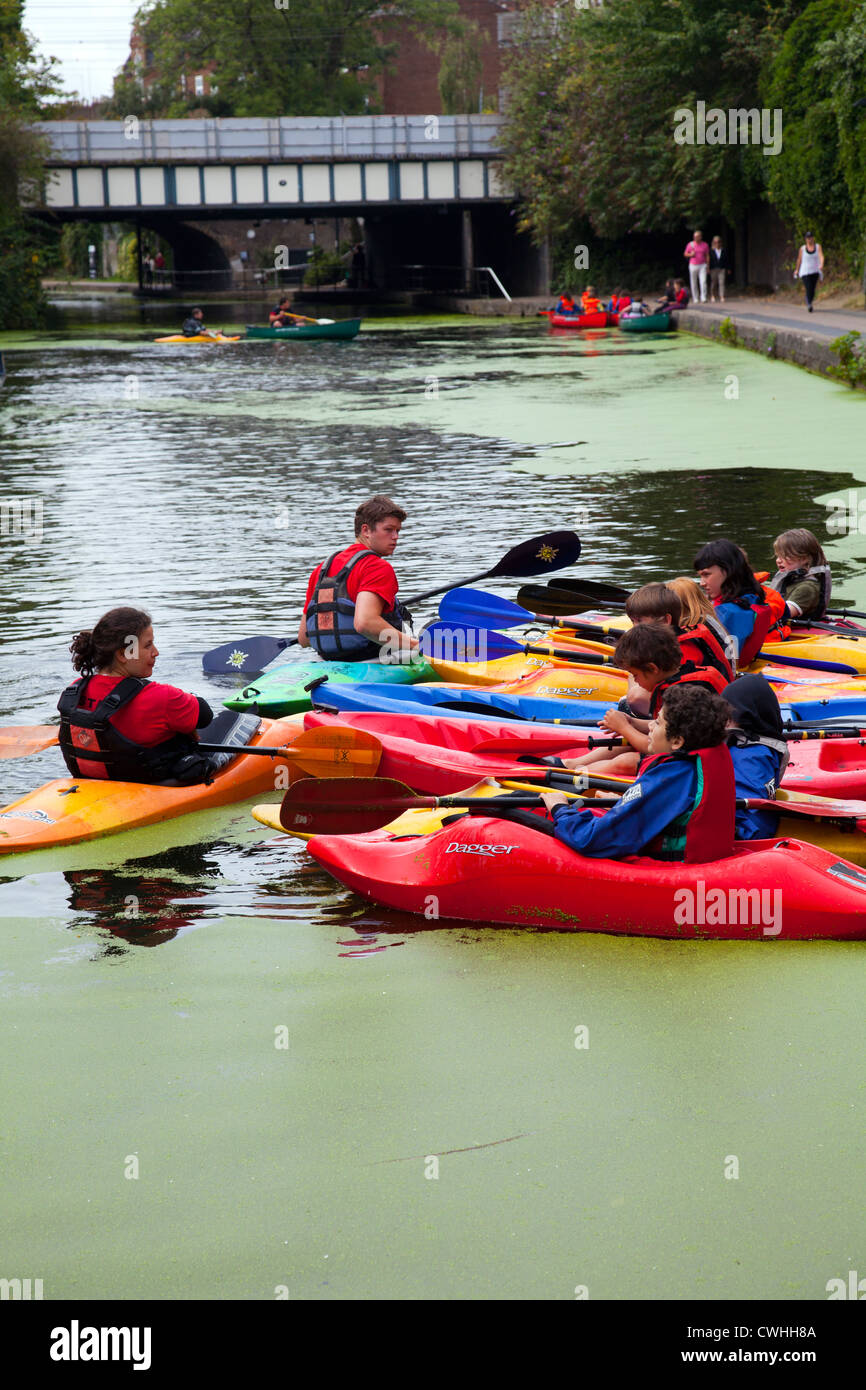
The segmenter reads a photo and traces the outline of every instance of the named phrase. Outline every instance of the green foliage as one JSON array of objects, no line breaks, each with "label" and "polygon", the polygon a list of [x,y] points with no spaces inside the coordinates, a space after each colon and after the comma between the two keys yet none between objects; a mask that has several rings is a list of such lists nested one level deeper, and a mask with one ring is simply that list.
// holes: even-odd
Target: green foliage
[{"label": "green foliage", "polygon": [[60,236],[60,263],[63,271],[71,278],[80,278],[87,277],[89,272],[89,262],[88,245],[94,244],[98,251],[102,244],[103,230],[101,224],[75,222],[64,224]]},{"label": "green foliage", "polygon": [[753,146],[678,144],[673,139],[676,110],[694,110],[698,99],[723,109],[756,107],[759,74],[777,40],[778,13],[767,0],[718,0],[712,5],[689,5],[678,0],[607,0],[604,6],[585,9],[561,6],[555,18],[542,0],[534,0],[525,16],[524,40],[516,45],[504,79],[511,93],[506,125],[507,156],[505,174],[524,196],[524,224],[540,238],[581,217],[599,236],[618,237],[630,232],[670,231],[714,211],[732,223],[762,189],[769,161]]},{"label": "green foliage", "polygon": [[768,357],[774,357],[775,353],[777,338],[777,334],[775,330],[771,330],[768,334],[765,343],[765,350]]},{"label": "green foliage", "polygon": [[443,115],[471,114],[478,111],[481,91],[482,64],[479,26],[472,21],[464,25],[461,31],[448,36],[441,47],[441,60],[438,78],[438,84]]},{"label": "green foliage", "polygon": [[[146,89],[141,76],[126,68],[117,80],[110,110],[116,118],[129,114],[175,117],[200,109],[219,115],[264,117],[362,114],[376,109],[377,93],[373,78],[383,71],[395,50],[388,37],[405,22],[426,34],[444,31],[459,13],[454,0],[292,0],[284,9],[270,0],[154,0],[138,13],[139,28],[155,58]],[[183,90],[181,74],[211,71],[218,90],[207,97]]]},{"label": "green foliage", "polygon": [[[852,192],[842,166],[840,127],[845,133],[849,171],[862,211],[866,211],[862,182],[866,167],[862,149],[855,149],[858,128],[861,141],[866,130],[862,114],[854,109],[858,44],[846,42],[847,27],[859,10],[860,53],[866,53],[866,8],[861,0],[812,0],[786,30],[765,74],[763,89],[766,104],[783,109],[783,148],[779,155],[766,161],[768,193],[783,218],[796,226],[800,237],[807,228],[815,231],[819,239],[840,251],[858,241]],[[864,95],[862,55],[859,62],[859,96]]]},{"label": "green foliage", "polygon": [[124,235],[118,242],[118,267],[117,274],[119,279],[126,282],[138,280],[138,242],[137,233],[133,231]]},{"label": "green foliage", "polygon": [[839,363],[828,368],[828,374],[838,380],[842,381],[853,389],[858,388],[866,389],[866,351],[859,332],[851,331],[831,341],[830,349],[838,355]]},{"label": "green foliage", "polygon": [[21,196],[39,189],[45,151],[43,142],[30,128],[30,122],[41,113],[41,105],[58,91],[51,63],[37,60],[30,41],[21,28],[23,13],[22,0],[0,0],[0,328],[35,328],[45,321],[47,306],[40,285],[45,237],[21,205]]},{"label": "green foliage", "polygon": [[719,326],[719,337],[724,344],[731,347],[737,347],[741,346],[736,327],[730,317],[726,316],[721,322]]},{"label": "green foliage", "polygon": [[304,281],[305,285],[320,285],[337,284],[347,277],[347,254],[352,250],[352,244],[344,241],[338,248],[329,250],[317,245],[311,249]]}]

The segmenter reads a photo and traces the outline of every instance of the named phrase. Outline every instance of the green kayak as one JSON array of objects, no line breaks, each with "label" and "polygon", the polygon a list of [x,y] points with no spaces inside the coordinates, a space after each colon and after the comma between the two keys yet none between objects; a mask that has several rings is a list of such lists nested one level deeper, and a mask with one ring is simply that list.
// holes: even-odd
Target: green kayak
[{"label": "green kayak", "polygon": [[388,665],[381,662],[292,661],[270,669],[241,691],[239,695],[222,701],[231,710],[273,717],[305,711],[311,707],[311,693],[304,687],[324,675],[331,682],[383,682],[401,684],[436,681],[436,674],[424,658],[416,658],[406,665]]},{"label": "green kayak", "polygon": [[664,332],[673,330],[674,326],[671,321],[671,316],[666,313],[659,313],[637,318],[627,318],[620,315],[618,328],[628,332]]},{"label": "green kayak", "polygon": [[361,325],[361,319],[356,318],[329,322],[306,323],[280,328],[250,325],[246,325],[246,338],[251,339],[267,339],[280,340],[313,339],[319,338],[348,340],[357,336]]}]

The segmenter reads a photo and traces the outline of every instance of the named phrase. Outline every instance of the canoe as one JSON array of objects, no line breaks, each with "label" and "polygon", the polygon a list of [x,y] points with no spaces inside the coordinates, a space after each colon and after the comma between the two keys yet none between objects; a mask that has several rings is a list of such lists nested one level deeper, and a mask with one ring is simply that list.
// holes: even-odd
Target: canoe
[{"label": "canoe", "polygon": [[349,340],[356,337],[360,329],[362,320],[355,318],[326,323],[300,324],[282,328],[251,325],[246,325],[246,338],[251,339],[288,340],[322,338],[326,339]]},{"label": "canoe", "polygon": [[313,859],[339,882],[371,901],[427,918],[575,931],[580,930],[650,937],[739,940],[866,939],[866,873],[825,850],[794,840],[743,843],[728,859],[706,864],[664,863],[638,855],[622,861],[582,857],[546,833],[517,822],[473,815],[449,824],[430,835],[394,838],[382,831],[346,836],[314,836],[306,845]]},{"label": "canoe", "polygon": [[638,318],[631,318],[620,315],[618,325],[621,330],[629,332],[665,332],[675,330],[669,314],[653,314]]},{"label": "canoe", "polygon": [[[0,855],[74,844],[155,823],[192,812],[238,802],[274,786],[274,769],[281,761],[259,756],[244,756],[242,750],[226,767],[217,772],[210,785],[202,784],[185,787],[168,787],[107,780],[61,778],[49,782],[0,810]],[[251,746],[291,743],[303,729],[302,718],[278,722],[262,720],[256,733],[245,741]],[[223,741],[216,730],[211,741]]]},{"label": "canoe", "polygon": [[241,335],[229,336],[221,335],[198,335],[188,336],[181,334],[176,334],[157,338],[153,341],[157,343],[177,344],[181,343],[190,344],[220,344],[241,341]]},{"label": "canoe", "polygon": [[241,712],[249,712],[269,717],[280,717],[310,709],[312,695],[306,687],[316,679],[327,677],[327,685],[344,682],[361,683],[368,682],[403,685],[435,679],[435,673],[423,658],[415,658],[410,663],[389,665],[382,662],[293,661],[270,669],[236,695],[222,701],[227,708]]},{"label": "canoe", "polygon": [[618,316],[610,315],[605,311],[590,313],[583,313],[571,315],[558,313],[551,311],[548,316],[548,320],[551,327],[574,329],[593,328],[603,328],[609,326],[613,326],[611,321],[615,320]]}]

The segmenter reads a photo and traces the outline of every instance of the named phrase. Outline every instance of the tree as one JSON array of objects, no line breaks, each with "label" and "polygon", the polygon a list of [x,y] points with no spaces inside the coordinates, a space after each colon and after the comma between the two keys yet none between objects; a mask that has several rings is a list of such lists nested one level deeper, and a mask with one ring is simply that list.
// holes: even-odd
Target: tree
[{"label": "tree", "polygon": [[[459,13],[454,0],[306,0],[281,6],[273,0],[153,0],[138,12],[136,24],[153,56],[154,80],[145,87],[143,77],[125,69],[116,82],[111,108],[114,115],[183,116],[192,108],[209,110],[213,115],[261,117],[354,114],[367,112],[377,96],[371,78],[382,70],[395,49],[387,35],[408,21],[426,33],[446,29]],[[210,95],[191,95],[182,85],[182,75],[211,70],[217,89]]]},{"label": "tree", "polygon": [[786,0],[774,7],[769,0],[716,0],[712,5],[696,5],[690,0],[608,0],[603,7],[548,9],[542,0],[536,0],[526,14],[523,42],[517,43],[506,77],[511,96],[506,125],[507,156],[505,174],[523,196],[523,224],[540,238],[568,227],[576,219],[584,219],[596,236],[620,237],[629,232],[668,232],[712,210],[732,223],[764,188],[770,160],[754,145],[678,143],[673,138],[677,110],[695,110],[698,99],[721,110],[758,108],[761,73],[787,19],[805,9],[808,0]]},{"label": "tree", "polygon": [[441,60],[438,82],[443,115],[462,115],[478,111],[481,92],[482,64],[479,27],[474,21],[463,25],[460,32],[449,34],[440,45]]},{"label": "tree", "polygon": [[23,0],[0,0],[0,328],[33,327],[43,322],[46,306],[40,283],[40,249],[44,235],[22,207],[22,194],[41,186],[45,145],[29,125],[40,113],[41,105],[60,90],[53,71],[53,61],[36,60],[31,41],[22,29]]}]

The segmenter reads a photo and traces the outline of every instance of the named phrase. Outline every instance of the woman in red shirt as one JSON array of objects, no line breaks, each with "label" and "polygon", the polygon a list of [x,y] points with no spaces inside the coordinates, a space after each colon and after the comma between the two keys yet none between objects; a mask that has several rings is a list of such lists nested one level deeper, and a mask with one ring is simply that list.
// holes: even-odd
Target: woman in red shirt
[{"label": "woman in red shirt", "polygon": [[206,780],[216,762],[196,750],[196,730],[212,722],[213,714],[208,702],[179,689],[150,680],[158,655],[150,616],[139,609],[121,607],[108,611],[91,630],[83,630],[74,637],[70,648],[73,666],[82,676],[63,691],[58,704],[61,715],[60,746],[72,776],[155,783],[176,782],[183,784]]}]

